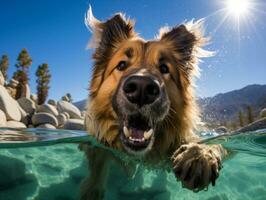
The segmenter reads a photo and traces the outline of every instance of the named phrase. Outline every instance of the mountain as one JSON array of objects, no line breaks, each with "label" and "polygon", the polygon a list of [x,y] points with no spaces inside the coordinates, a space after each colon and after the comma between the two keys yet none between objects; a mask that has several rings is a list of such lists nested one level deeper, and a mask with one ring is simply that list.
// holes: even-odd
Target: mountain
[{"label": "mountain", "polygon": [[247,106],[251,106],[254,116],[258,116],[261,109],[266,108],[266,85],[261,85],[255,84],[253,85],[249,85],[241,89],[219,94],[213,97],[199,99],[199,102],[202,112],[203,121],[210,123],[215,122],[230,122],[237,121],[239,111],[243,111],[242,112],[245,116],[247,112]]},{"label": "mountain", "polygon": [[86,106],[87,100],[88,99],[86,99],[73,103],[75,106],[79,108],[79,110],[84,111]]},{"label": "mountain", "polygon": [[[247,112],[247,106],[252,106],[254,116],[258,116],[261,109],[266,108],[266,85],[261,85],[255,84],[253,85],[249,85],[243,88],[238,90],[234,90],[226,93],[222,93],[218,94],[213,97],[201,98],[198,100],[202,113],[202,121],[209,123],[236,122],[238,119],[238,111],[242,111],[244,118]],[[82,100],[74,103],[80,110],[85,110],[86,102],[88,100]]]}]

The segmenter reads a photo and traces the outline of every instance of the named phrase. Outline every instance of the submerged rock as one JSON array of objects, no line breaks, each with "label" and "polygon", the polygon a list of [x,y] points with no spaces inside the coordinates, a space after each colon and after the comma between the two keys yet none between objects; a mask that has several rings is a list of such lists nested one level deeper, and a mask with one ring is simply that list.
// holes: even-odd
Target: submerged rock
[{"label": "submerged rock", "polygon": [[25,178],[25,174],[26,170],[25,163],[17,159],[1,155],[0,156],[0,161],[1,159],[0,166],[0,191],[3,189],[11,188],[20,181]]},{"label": "submerged rock", "polygon": [[84,130],[84,120],[78,119],[68,119],[65,123],[63,127],[64,129],[73,130]]},{"label": "submerged rock", "polygon": [[19,109],[18,104],[10,95],[5,88],[1,85],[0,86],[0,108],[6,115],[7,120],[11,120],[20,121],[21,119],[21,113]]},{"label": "submerged rock", "polygon": [[32,174],[30,173],[26,173],[26,168],[25,163],[18,159],[0,155],[0,161],[1,159],[0,166],[0,199],[3,200],[14,200],[12,199],[21,200],[25,200],[34,195],[36,192],[38,184],[37,178]]},{"label": "submerged rock", "polygon": [[[79,199],[80,185],[82,181],[86,175],[87,171],[87,167],[86,162],[83,162],[81,166],[78,167],[73,169],[69,172],[69,176],[62,182],[52,184],[48,187],[40,187],[38,194],[36,198],[36,199],[41,200],[45,200],[49,199],[54,200],[72,200]],[[70,189],[65,190],[67,189],[66,188],[72,188]]]},{"label": "submerged rock", "polygon": [[26,113],[33,114],[35,112],[36,106],[34,101],[29,98],[23,97],[17,100],[19,104],[23,109],[23,111],[24,109]]},{"label": "submerged rock", "polygon": [[41,112],[43,113],[38,113],[33,115],[32,117],[32,121],[33,125],[37,126],[43,124],[50,124],[56,127],[58,126],[58,122],[56,118],[56,117],[51,114],[47,113],[45,113]]},{"label": "submerged rock", "polygon": [[57,108],[60,113],[67,112],[70,116],[70,118],[75,119],[81,119],[82,117],[81,118],[81,113],[79,109],[77,107],[70,103],[66,101],[62,100],[57,103]]},{"label": "submerged rock", "polygon": [[58,114],[58,112],[55,106],[48,104],[42,104],[44,105],[37,106],[36,112],[38,113],[42,112],[47,113],[49,113],[55,116],[59,115]]}]

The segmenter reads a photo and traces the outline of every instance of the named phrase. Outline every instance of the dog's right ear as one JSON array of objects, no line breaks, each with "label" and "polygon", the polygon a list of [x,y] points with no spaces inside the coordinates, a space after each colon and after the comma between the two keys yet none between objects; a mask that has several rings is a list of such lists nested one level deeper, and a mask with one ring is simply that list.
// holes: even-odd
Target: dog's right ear
[{"label": "dog's right ear", "polygon": [[96,49],[93,55],[95,62],[93,69],[93,75],[90,87],[90,96],[92,97],[96,96],[99,88],[103,80],[104,72],[109,61],[115,51],[120,47],[123,42],[128,40],[136,36],[136,34],[133,29],[134,24],[130,20],[126,20],[122,14],[117,14],[110,19],[104,22],[99,21],[93,16],[91,7],[90,7],[85,18],[85,23],[89,29],[93,34],[93,36],[90,42],[88,47]]},{"label": "dog's right ear", "polygon": [[93,36],[91,40],[88,45],[88,48],[95,48],[99,50],[98,52],[105,53],[111,49],[117,48],[122,42],[127,40],[135,36],[137,36],[136,35],[133,28],[134,24],[132,21],[125,19],[125,17],[120,13],[115,15],[111,18],[104,22],[102,22],[95,18],[93,15],[91,6],[90,6],[86,16],[85,17],[85,23],[88,28],[93,34]]}]

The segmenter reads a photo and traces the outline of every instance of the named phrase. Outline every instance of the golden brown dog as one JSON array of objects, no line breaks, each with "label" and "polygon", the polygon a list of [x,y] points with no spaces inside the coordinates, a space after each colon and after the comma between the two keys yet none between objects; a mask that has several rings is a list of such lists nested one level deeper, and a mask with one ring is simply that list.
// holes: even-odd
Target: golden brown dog
[{"label": "golden brown dog", "polygon": [[[104,144],[138,157],[151,163],[155,163],[165,160],[171,161],[176,176],[182,183],[186,187],[193,190],[202,190],[211,183],[214,185],[221,166],[221,160],[225,152],[219,145],[208,146],[196,143],[197,137],[193,135],[199,116],[193,89],[193,78],[199,73],[198,66],[199,57],[209,57],[210,53],[201,49],[209,40],[203,36],[202,21],[191,22],[171,28],[162,28],[156,39],[147,41],[141,38],[134,31],[134,24],[119,13],[104,22],[97,20],[89,9],[86,20],[86,24],[94,34],[89,46],[95,48],[93,56],[94,64],[86,115],[86,127],[88,132]],[[108,166],[107,162],[110,156],[98,149],[87,149],[86,153],[89,160],[91,175],[83,184],[81,199],[103,199]]]}]

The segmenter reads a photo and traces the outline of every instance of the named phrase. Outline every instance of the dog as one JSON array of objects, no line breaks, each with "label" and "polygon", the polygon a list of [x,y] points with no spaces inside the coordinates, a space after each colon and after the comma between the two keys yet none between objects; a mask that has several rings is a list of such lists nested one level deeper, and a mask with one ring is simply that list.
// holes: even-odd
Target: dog
[{"label": "dog", "polygon": [[[86,112],[85,121],[86,130],[100,142],[109,147],[117,149],[135,157],[139,157],[152,165],[166,159],[171,163],[173,171],[184,187],[196,191],[202,190],[210,184],[215,185],[215,181],[219,174],[222,160],[226,154],[226,150],[219,145],[210,145],[198,144],[199,139],[194,133],[199,117],[199,113],[194,92],[194,78],[199,75],[198,65],[200,57],[209,57],[212,53],[201,48],[208,43],[209,39],[204,37],[203,20],[188,22],[171,28],[167,27],[161,28],[157,37],[153,40],[143,40],[134,30],[134,24],[130,19],[126,19],[120,12],[104,22],[95,18],[90,7],[84,21],[93,34],[89,47],[95,49],[93,56],[94,64],[89,89],[89,99]],[[84,148],[89,161],[90,175],[82,184],[81,199],[86,200],[91,199],[95,200],[103,199],[108,171],[108,161],[112,157],[99,148]]]}]

